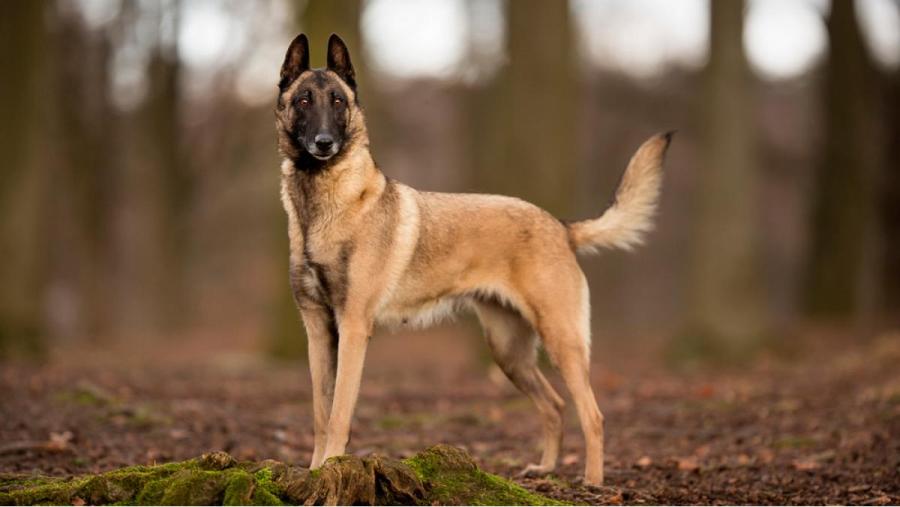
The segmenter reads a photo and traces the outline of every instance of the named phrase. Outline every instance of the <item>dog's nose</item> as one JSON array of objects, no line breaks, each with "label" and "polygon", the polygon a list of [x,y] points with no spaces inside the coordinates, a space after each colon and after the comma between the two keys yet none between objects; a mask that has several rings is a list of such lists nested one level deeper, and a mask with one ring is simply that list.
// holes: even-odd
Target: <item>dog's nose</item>
[{"label": "dog's nose", "polygon": [[324,152],[330,150],[334,143],[332,136],[325,134],[317,134],[314,140],[316,146],[319,150]]}]

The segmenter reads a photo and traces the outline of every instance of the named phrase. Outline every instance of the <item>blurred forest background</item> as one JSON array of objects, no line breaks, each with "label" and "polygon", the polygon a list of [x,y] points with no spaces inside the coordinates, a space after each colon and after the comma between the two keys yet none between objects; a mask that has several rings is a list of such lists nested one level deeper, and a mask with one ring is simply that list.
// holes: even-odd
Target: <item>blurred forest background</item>
[{"label": "blurred forest background", "polygon": [[[304,356],[304,339],[288,288],[286,222],[278,197],[279,171],[272,112],[279,66],[288,43],[300,30],[310,35],[314,65],[323,66],[327,36],[336,31],[348,42],[359,77],[361,101],[368,114],[375,158],[385,173],[420,189],[502,193],[523,197],[566,219],[596,216],[607,204],[630,155],[642,140],[659,131],[678,129],[669,157],[657,230],[636,254],[611,253],[582,261],[592,288],[595,342],[654,342],[676,355],[713,354],[741,355],[764,346],[780,346],[809,329],[839,330],[846,340],[862,339],[898,324],[900,303],[900,1],[880,0],[706,2],[547,0],[274,0],[256,1],[2,0],[0,9],[0,357],[43,357],[75,347],[133,347],[148,344],[254,349],[290,359]],[[460,332],[475,329],[464,319]]]}]

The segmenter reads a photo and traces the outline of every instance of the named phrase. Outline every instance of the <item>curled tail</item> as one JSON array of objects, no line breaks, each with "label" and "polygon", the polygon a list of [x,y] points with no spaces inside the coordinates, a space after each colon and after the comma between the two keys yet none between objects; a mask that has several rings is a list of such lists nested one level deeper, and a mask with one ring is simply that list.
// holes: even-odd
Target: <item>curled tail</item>
[{"label": "curled tail", "polygon": [[595,253],[601,248],[614,248],[628,250],[642,243],[644,234],[653,228],[653,219],[659,198],[662,176],[662,162],[674,132],[659,134],[644,142],[630,160],[615,195],[614,203],[598,218],[575,222],[568,225],[569,238],[578,253]]}]

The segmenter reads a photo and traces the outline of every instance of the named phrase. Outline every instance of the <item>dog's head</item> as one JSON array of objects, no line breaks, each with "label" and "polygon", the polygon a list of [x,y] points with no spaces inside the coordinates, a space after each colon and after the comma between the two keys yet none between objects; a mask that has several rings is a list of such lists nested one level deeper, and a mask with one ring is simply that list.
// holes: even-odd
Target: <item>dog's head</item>
[{"label": "dog's head", "polygon": [[356,81],[348,49],[342,40],[335,33],[330,36],[327,52],[327,67],[323,69],[311,69],[309,65],[309,43],[305,34],[300,34],[291,43],[280,72],[279,95],[276,110],[276,122],[278,129],[279,147],[285,156],[294,160],[308,159],[311,164],[320,165],[340,153],[354,135],[354,117],[359,111],[356,95]]}]

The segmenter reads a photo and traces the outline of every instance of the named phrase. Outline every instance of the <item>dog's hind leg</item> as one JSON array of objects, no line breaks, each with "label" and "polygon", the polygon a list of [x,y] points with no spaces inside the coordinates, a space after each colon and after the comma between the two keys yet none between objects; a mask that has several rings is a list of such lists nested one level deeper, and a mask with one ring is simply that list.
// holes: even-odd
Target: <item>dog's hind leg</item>
[{"label": "dog's hind leg", "polygon": [[516,312],[491,302],[480,302],[475,305],[475,310],[482,325],[494,359],[514,385],[531,399],[538,411],[541,418],[543,429],[543,450],[540,465],[530,465],[522,472],[529,475],[549,473],[555,469],[562,438],[562,413],[564,402],[551,386],[539,369],[537,362],[537,337],[531,325]]},{"label": "dog's hind leg", "polygon": [[333,316],[329,310],[317,307],[313,309],[301,309],[301,315],[307,332],[309,362],[313,395],[314,427],[314,451],[311,461],[310,468],[318,468],[322,463],[326,445],[329,416],[332,406],[332,400],[334,388],[337,358],[337,347],[338,339]]},{"label": "dog's hind leg", "polygon": [[584,482],[590,485],[602,485],[603,481],[604,437],[603,416],[598,406],[590,383],[589,370],[590,366],[589,341],[589,318],[584,310],[578,310],[586,307],[578,305],[546,305],[542,308],[551,310],[544,315],[539,325],[539,331],[546,349],[551,359],[557,365],[571,395],[577,411],[584,436],[586,448]]}]

